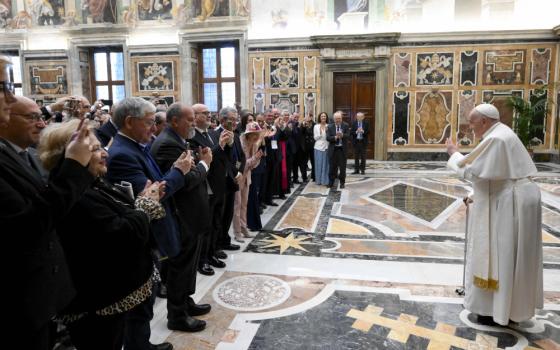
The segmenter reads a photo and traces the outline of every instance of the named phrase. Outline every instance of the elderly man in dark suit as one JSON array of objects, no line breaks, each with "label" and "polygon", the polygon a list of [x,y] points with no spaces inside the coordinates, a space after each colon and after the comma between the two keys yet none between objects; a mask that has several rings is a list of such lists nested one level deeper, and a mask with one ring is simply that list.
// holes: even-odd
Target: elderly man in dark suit
[{"label": "elderly man in dark suit", "polygon": [[[190,172],[192,157],[185,153],[181,154],[167,173],[163,174],[151,155],[147,146],[155,129],[155,106],[140,97],[129,97],[119,102],[115,107],[113,119],[120,132],[115,136],[109,151],[107,179],[113,183],[120,183],[125,181],[131,184],[135,196],[143,190],[147,181],[165,181],[165,196],[160,200],[166,211],[166,216],[161,219],[152,221],[150,225],[152,234],[158,253],[164,257],[168,257],[168,273],[167,280],[168,296],[167,305],[169,314],[184,307],[185,300],[180,300],[185,286],[180,284],[184,267],[180,265],[181,239],[181,234],[172,195],[183,187],[186,173]],[[126,321],[125,340],[125,350],[134,349],[154,349],[153,345],[149,343],[150,331],[149,323],[153,315],[153,308],[154,298],[150,298],[130,311]],[[172,345],[168,343],[159,344],[156,349],[172,349]]]},{"label": "elderly man in dark suit", "polygon": [[333,187],[335,179],[338,177],[340,182],[340,189],[345,187],[347,156],[347,142],[350,135],[348,124],[342,121],[342,111],[338,111],[333,114],[334,123],[330,124],[327,129],[327,141],[329,142],[328,151],[328,155],[330,163],[329,176],[329,187]]},{"label": "elderly man in dark suit", "polygon": [[239,136],[235,131],[237,129],[238,117],[237,111],[231,107],[224,107],[219,111],[220,122],[220,126],[212,132],[215,134],[214,139],[219,139],[222,133],[226,131],[234,133],[229,138],[225,146],[229,156],[224,158],[226,173],[225,194],[221,233],[218,233],[217,244],[217,248],[225,250],[239,249],[239,245],[232,244],[229,232],[233,217],[234,208],[235,194],[240,188],[237,183],[242,176],[246,160],[240,141]]},{"label": "elderly man in dark suit", "polygon": [[[185,267],[181,276],[183,281],[182,297],[187,303],[186,309],[173,310],[173,312],[168,314],[168,329],[186,331],[190,332],[204,330],[206,322],[192,317],[207,314],[211,308],[209,304],[196,305],[191,296],[195,293],[197,269],[202,245],[201,241],[208,233],[210,229],[210,222],[209,203],[206,180],[209,167],[212,162],[212,154],[210,149],[206,147],[198,150],[198,164],[192,166],[190,171],[185,175],[185,185],[173,197],[179,213],[179,221],[183,236],[181,248],[182,252],[177,256],[182,261],[178,263]],[[174,103],[167,109],[168,127],[163,130],[152,144],[150,151],[162,171],[168,171],[178,157],[185,152],[190,152],[186,138],[192,138],[194,131],[194,113],[191,107],[178,103]]]},{"label": "elderly man in dark suit", "polygon": [[364,120],[364,113],[358,112],[356,115],[356,119],[353,123],[350,133],[352,137],[352,142],[354,150],[354,155],[355,161],[353,174],[358,174],[359,170],[363,174],[365,173],[366,157],[366,153],[368,141],[369,129],[369,123]]},{"label": "elderly man in dark suit", "polygon": [[6,334],[17,334],[25,329],[26,336],[6,340],[4,348],[11,348],[46,350],[51,348],[50,335],[51,319],[71,302],[74,292],[65,258],[55,228],[64,218],[94,180],[86,168],[92,156],[87,128],[82,128],[66,148],[65,156],[54,173],[51,181],[47,183],[37,167],[38,163],[25,152],[39,139],[39,131],[44,125],[40,109],[32,100],[22,97],[15,98],[5,67],[7,61],[0,56],[0,159],[0,221],[3,225],[3,243],[7,248],[3,255],[6,272],[5,279],[18,287],[17,293],[11,295],[11,301],[5,305],[5,314],[10,320],[5,329]]},{"label": "elderly man in dark suit", "polygon": [[[212,267],[221,268],[225,267],[225,263],[219,259],[227,259],[227,254],[217,248],[217,240],[222,231],[222,221],[224,206],[226,183],[225,179],[226,175],[226,166],[227,158],[231,157],[231,147],[225,147],[229,139],[234,135],[229,131],[225,131],[221,133],[218,140],[215,133],[208,130],[210,123],[210,113],[208,107],[203,104],[196,104],[192,106],[195,117],[195,132],[193,137],[188,140],[194,148],[207,148],[211,149],[213,158],[212,164],[207,175],[207,192],[209,196],[210,227],[208,233],[203,237],[200,261],[199,262],[199,273],[206,275],[212,275],[215,273]],[[240,249],[238,245],[231,245],[225,248]]]}]

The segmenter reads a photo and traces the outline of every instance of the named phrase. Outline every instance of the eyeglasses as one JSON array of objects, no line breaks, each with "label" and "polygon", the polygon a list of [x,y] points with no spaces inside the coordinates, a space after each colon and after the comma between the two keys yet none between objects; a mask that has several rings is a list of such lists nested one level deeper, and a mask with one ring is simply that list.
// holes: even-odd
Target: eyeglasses
[{"label": "eyeglasses", "polygon": [[40,121],[44,121],[45,119],[43,115],[39,113],[32,113],[26,114],[12,113],[12,115],[16,115],[24,117],[27,120],[35,123]]},{"label": "eyeglasses", "polygon": [[2,89],[4,93],[5,98],[8,98],[12,96],[15,92],[14,84],[13,82],[5,81],[0,81],[0,86]]},{"label": "eyeglasses", "polygon": [[210,111],[204,111],[200,112],[195,113],[198,114],[210,115]]},{"label": "eyeglasses", "polygon": [[150,127],[150,128],[154,126],[156,123],[155,119],[144,119],[143,122],[144,122],[146,126]]}]

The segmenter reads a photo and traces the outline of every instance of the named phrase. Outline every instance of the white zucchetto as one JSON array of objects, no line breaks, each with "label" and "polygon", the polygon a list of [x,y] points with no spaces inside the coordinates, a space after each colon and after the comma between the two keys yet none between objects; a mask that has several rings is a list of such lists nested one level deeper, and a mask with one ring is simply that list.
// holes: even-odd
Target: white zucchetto
[{"label": "white zucchetto", "polygon": [[491,104],[484,103],[475,107],[475,110],[482,115],[492,119],[499,120],[500,120],[500,117],[498,109],[493,105]]}]

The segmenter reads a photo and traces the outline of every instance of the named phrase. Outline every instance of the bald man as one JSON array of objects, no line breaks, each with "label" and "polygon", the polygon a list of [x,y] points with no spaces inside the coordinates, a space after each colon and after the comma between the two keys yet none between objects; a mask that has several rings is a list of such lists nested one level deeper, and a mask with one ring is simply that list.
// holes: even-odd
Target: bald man
[{"label": "bald man", "polygon": [[16,102],[12,105],[10,115],[10,121],[6,128],[0,132],[3,137],[9,144],[24,160],[31,168],[35,172],[41,176],[43,180],[47,180],[48,175],[41,166],[36,154],[36,150],[30,146],[36,145],[39,141],[40,133],[46,126],[39,106],[32,100],[26,97],[20,96],[15,96]]},{"label": "bald man", "polygon": [[5,315],[12,321],[6,330],[8,335],[25,329],[27,336],[17,340],[17,346],[5,345],[6,348],[18,348],[34,350],[49,350],[50,339],[51,319],[68,305],[74,296],[74,292],[61,246],[55,229],[94,179],[86,167],[92,157],[86,128],[66,147],[65,156],[47,185],[34,159],[30,158],[31,146],[38,141],[40,132],[44,126],[40,109],[32,100],[24,97],[17,97],[11,109],[8,123],[0,123],[0,196],[0,222],[2,222],[3,244],[8,248],[3,255],[6,262],[14,262],[6,272],[5,278],[18,287],[18,292],[12,295],[12,302],[6,305]]},{"label": "bald man", "polygon": [[467,226],[467,254],[465,278],[465,308],[478,316],[479,323],[507,325],[510,321],[517,322],[528,320],[534,316],[536,308],[543,308],[543,276],[541,218],[541,203],[539,187],[531,181],[531,176],[536,174],[537,170],[527,151],[517,136],[510,128],[499,121],[499,112],[493,105],[483,104],[476,107],[468,116],[469,125],[480,142],[466,157],[458,152],[458,146],[450,140],[446,141],[447,149],[450,156],[447,166],[456,171],[459,176],[472,182],[473,193],[464,202],[471,206]]}]

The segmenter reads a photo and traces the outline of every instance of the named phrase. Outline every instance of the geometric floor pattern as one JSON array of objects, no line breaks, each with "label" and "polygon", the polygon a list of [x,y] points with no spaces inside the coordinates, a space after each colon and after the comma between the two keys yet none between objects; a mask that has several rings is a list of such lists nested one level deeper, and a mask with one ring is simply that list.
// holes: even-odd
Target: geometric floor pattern
[{"label": "geometric floor pattern", "polygon": [[348,176],[345,189],[328,189],[310,182],[294,188],[290,196],[277,207],[267,209],[263,216],[264,229],[242,245],[242,250],[228,255],[226,269],[216,269],[216,276],[198,276],[195,301],[212,304],[212,312],[200,318],[208,322],[207,330],[194,334],[168,331],[165,326],[165,300],[158,299],[152,324],[152,342],[171,341],[177,349],[478,349],[560,349],[560,165],[549,163],[536,164],[540,173],[532,180],[540,186],[543,203],[543,243],[545,310],[540,310],[534,319],[526,323],[495,328],[478,325],[470,314],[461,307],[462,299],[453,292],[461,285],[464,250],[465,209],[461,199],[470,191],[470,184],[455,177],[442,162],[370,162],[364,175]]}]

